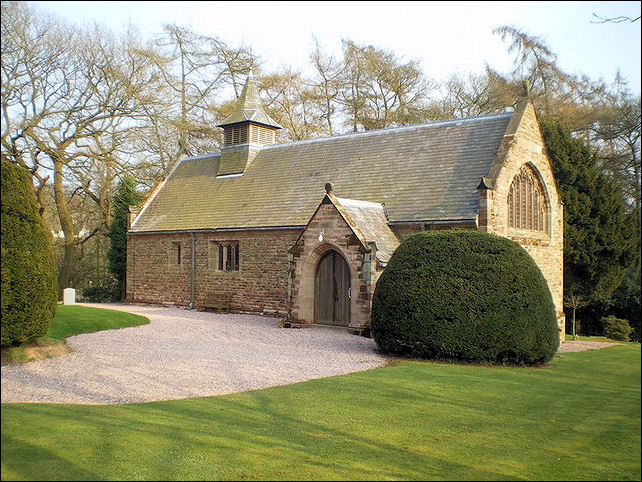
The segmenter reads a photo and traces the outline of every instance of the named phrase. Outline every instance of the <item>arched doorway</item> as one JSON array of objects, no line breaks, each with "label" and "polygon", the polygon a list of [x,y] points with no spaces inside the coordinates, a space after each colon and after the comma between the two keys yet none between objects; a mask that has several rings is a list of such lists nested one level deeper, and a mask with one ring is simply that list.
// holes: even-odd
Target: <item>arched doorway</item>
[{"label": "arched doorway", "polygon": [[320,260],[317,266],[315,276],[314,317],[315,323],[343,326],[348,326],[350,321],[350,307],[351,289],[349,268],[345,260],[337,251],[330,250]]}]

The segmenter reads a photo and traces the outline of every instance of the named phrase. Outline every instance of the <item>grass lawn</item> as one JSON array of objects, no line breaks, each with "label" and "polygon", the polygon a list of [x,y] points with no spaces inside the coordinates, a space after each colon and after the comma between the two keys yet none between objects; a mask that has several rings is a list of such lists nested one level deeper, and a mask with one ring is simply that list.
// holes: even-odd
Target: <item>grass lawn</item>
[{"label": "grass lawn", "polygon": [[77,305],[58,305],[55,316],[50,325],[47,332],[44,336],[37,339],[35,343],[27,344],[17,347],[2,349],[2,363],[27,361],[34,359],[61,354],[69,350],[63,342],[68,336],[140,325],[149,323],[148,318],[115,310],[108,310]]},{"label": "grass lawn", "polygon": [[1,410],[1,480],[285,480],[640,480],[640,344],[626,344],[599,350],[557,355],[549,367],[537,369],[443,364],[407,360],[380,369],[227,396],[142,404],[99,406],[47,404],[3,404]]}]

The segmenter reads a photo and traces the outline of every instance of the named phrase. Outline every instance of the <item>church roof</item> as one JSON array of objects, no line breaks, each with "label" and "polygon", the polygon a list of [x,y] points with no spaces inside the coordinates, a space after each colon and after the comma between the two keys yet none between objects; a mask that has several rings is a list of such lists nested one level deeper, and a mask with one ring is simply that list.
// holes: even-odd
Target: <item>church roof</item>
[{"label": "church roof", "polygon": [[319,196],[327,182],[331,182],[337,195],[345,198],[384,203],[390,223],[475,220],[478,212],[478,186],[482,177],[488,174],[512,114],[503,114],[402,127],[263,147],[243,175],[216,176],[221,153],[186,158],[179,162],[146,203],[132,225],[131,232],[284,227],[304,227],[318,206]]},{"label": "church roof", "polygon": [[[388,225],[384,204],[336,197],[328,187],[332,183],[327,183],[326,188],[327,193],[321,201],[321,205],[331,203],[335,208],[364,248],[371,250],[371,242],[375,245],[377,258],[380,262],[387,263],[398,246],[400,241]],[[307,229],[313,221],[316,215],[316,210],[308,222]],[[294,245],[296,247],[304,235],[305,230],[300,235]]]}]

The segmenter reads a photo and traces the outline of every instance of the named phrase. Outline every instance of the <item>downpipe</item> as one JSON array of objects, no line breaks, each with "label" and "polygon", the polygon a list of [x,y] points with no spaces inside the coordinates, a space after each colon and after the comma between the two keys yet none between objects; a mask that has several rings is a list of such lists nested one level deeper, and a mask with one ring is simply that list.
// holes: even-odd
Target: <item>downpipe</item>
[{"label": "downpipe", "polygon": [[189,281],[190,297],[190,301],[188,305],[188,309],[194,309],[195,305],[195,278],[196,256],[196,242],[195,233],[192,231],[190,231],[191,256],[190,257],[190,276]]}]

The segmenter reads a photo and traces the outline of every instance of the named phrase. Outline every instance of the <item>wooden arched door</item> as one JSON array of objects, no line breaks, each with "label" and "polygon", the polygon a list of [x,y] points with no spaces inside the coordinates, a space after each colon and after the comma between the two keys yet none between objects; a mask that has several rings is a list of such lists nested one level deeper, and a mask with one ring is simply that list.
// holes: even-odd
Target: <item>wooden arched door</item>
[{"label": "wooden arched door", "polygon": [[321,258],[316,268],[315,281],[315,323],[344,326],[348,326],[350,321],[350,274],[348,265],[342,256],[337,251],[330,251]]}]

